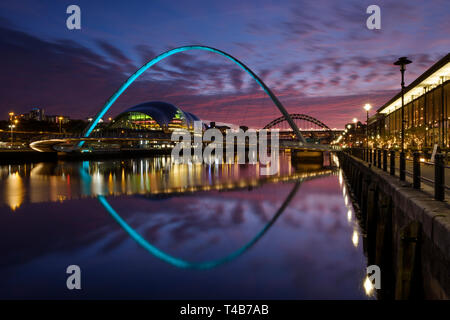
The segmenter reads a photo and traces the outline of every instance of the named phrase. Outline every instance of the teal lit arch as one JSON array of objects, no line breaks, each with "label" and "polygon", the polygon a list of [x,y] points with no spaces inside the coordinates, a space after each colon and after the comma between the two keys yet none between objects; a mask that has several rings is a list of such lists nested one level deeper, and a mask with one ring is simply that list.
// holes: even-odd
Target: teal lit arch
[{"label": "teal lit arch", "polygon": [[120,215],[109,203],[105,196],[101,195],[97,197],[99,201],[106,210],[113,218],[125,231],[129,236],[148,252],[157,258],[173,266],[180,268],[201,270],[214,268],[231,261],[240,256],[254,246],[272,226],[284,211],[299,189],[302,183],[302,180],[296,182],[293,188],[283,203],[268,223],[248,242],[237,250],[222,258],[215,260],[200,262],[192,262],[181,259],[171,255],[159,249],[144,238],[123,219]]},{"label": "teal lit arch", "polygon": [[[88,137],[96,126],[101,118],[102,118],[112,105],[125,90],[144,72],[160,61],[174,54],[185,51],[194,50],[202,50],[217,53],[231,60],[249,74],[258,84],[271,99],[285,118],[302,144],[306,144],[306,141],[295,123],[291,118],[286,110],[279,100],[258,76],[244,64],[226,52],[211,47],[199,45],[191,45],[175,48],[167,51],[159,55],[148,62],[141,67],[122,84],[119,88],[107,101],[102,108],[97,114],[90,125],[86,129],[83,134],[83,137]],[[77,146],[80,147],[84,144],[84,141],[80,141]]]},{"label": "teal lit arch", "polygon": [[[251,240],[235,251],[224,257],[219,259],[201,262],[192,262],[181,259],[171,255],[159,249],[144,238],[124,220],[116,210],[111,206],[106,197],[102,195],[98,195],[97,198],[102,205],[112,217],[125,231],[129,236],[148,252],[157,258],[171,265],[179,268],[194,269],[211,269],[233,260],[240,256],[254,246],[272,226],[277,220],[287,207],[297,193],[304,179],[297,180],[294,186],[282,204],[277,211],[272,217],[264,226]],[[84,182],[88,183],[91,181],[91,177],[88,172],[89,163],[85,161],[80,168],[79,172],[81,177]]]}]

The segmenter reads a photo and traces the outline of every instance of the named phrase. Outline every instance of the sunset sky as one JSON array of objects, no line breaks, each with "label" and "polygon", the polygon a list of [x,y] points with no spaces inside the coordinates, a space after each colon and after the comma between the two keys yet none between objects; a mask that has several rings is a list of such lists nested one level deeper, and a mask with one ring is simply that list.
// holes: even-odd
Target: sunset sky
[{"label": "sunset sky", "polygon": [[[75,118],[86,118],[95,114],[114,91],[141,65],[166,50],[183,45],[198,44],[215,47],[231,54],[251,68],[274,92],[290,113],[304,113],[315,117],[332,127],[341,128],[354,117],[365,119],[363,105],[370,102],[376,109],[399,91],[400,72],[392,63],[400,56],[408,56],[413,62],[408,68],[405,79],[408,84],[450,51],[450,2],[446,0],[420,1],[241,1],[156,1],[19,1],[0,1],[0,119],[6,119],[9,111],[23,113],[36,106],[44,108],[47,114],[63,114]],[[225,121],[254,126],[261,126],[280,115],[277,109],[247,74],[222,56],[213,53],[193,52],[179,54],[168,58],[148,71],[121,96],[106,116],[113,117],[126,108],[144,101],[163,100],[195,113],[203,119]],[[66,7],[75,3],[81,7],[81,30],[67,30],[66,25]],[[371,3],[381,6],[381,30],[366,29],[366,9]]]}]

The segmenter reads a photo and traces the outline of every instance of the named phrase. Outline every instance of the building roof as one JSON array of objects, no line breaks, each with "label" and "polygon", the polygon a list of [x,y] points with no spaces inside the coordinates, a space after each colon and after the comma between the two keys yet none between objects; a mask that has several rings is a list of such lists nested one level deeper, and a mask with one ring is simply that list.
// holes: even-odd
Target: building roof
[{"label": "building roof", "polygon": [[161,126],[168,125],[175,116],[178,111],[182,113],[188,124],[188,125],[193,126],[193,121],[200,121],[200,119],[195,115],[191,113],[184,111],[172,104],[166,102],[160,101],[152,101],[139,104],[128,109],[122,112],[117,118],[118,118],[127,113],[132,112],[139,112],[150,116]]},{"label": "building roof", "polygon": [[[444,77],[444,82],[447,78],[450,79],[450,53],[449,53],[441,59],[432,66],[427,70],[420,76],[409,85],[405,89],[405,94],[404,98],[405,104],[416,98],[424,93],[424,88],[433,87],[440,84],[443,79],[440,77]],[[390,113],[402,106],[401,105],[401,91],[392,98],[377,110],[377,112],[382,113]]]}]

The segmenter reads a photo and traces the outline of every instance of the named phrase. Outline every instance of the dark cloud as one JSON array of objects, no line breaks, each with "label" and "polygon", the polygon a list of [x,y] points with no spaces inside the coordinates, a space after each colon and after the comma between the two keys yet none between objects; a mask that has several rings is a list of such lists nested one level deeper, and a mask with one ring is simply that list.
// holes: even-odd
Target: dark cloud
[{"label": "dark cloud", "polygon": [[130,70],[136,69],[137,68],[133,65],[131,60],[122,53],[119,49],[107,42],[102,40],[97,40],[97,44],[101,47],[101,49],[117,62],[119,66],[121,66],[125,67]]},{"label": "dark cloud", "polygon": [[146,63],[157,56],[157,54],[150,46],[142,44],[135,46],[135,49],[140,56],[141,60],[140,60],[142,64],[145,64]]},{"label": "dark cloud", "polygon": [[237,69],[233,69],[230,71],[230,75],[231,81],[234,87],[237,91],[240,91],[242,89],[243,81],[243,75],[244,75],[242,71]]},{"label": "dark cloud", "polygon": [[293,75],[301,73],[303,70],[303,69],[300,64],[296,63],[294,64],[290,64],[283,69],[282,74],[284,79],[289,78],[291,78]]}]

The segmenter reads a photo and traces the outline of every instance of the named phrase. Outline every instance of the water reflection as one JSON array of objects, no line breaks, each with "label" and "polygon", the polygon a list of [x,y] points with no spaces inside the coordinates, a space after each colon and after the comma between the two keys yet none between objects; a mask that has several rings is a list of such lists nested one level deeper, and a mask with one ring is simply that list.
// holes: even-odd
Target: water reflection
[{"label": "water reflection", "polygon": [[[289,161],[283,160],[277,174],[272,176],[261,176],[259,165],[215,164],[211,165],[193,164],[175,164],[169,156],[141,159],[137,161],[132,160],[100,161],[86,161],[82,163],[72,162],[44,163],[7,166],[0,166],[0,185],[4,185],[4,192],[0,201],[9,205],[13,211],[25,202],[32,203],[66,201],[101,195],[107,196],[134,195],[138,194],[150,196],[165,195],[177,195],[195,192],[216,190],[220,191],[257,187],[264,183],[276,183],[316,177],[326,174],[331,174],[330,168],[324,168],[313,164],[303,165],[295,170]],[[23,184],[23,179],[27,180],[27,185]]]},{"label": "water reflection", "polygon": [[216,267],[235,259],[244,253],[257,243],[276,221],[283,212],[297,192],[302,182],[296,182],[293,188],[281,206],[266,225],[248,242],[238,249],[225,257],[210,261],[202,262],[190,262],[170,255],[159,249],[144,238],[123,219],[109,203],[105,197],[99,196],[100,201],[104,207],[124,230],[140,245],[150,253],[163,261],[180,268],[203,269],[208,269]]},{"label": "water reflection", "polygon": [[5,197],[9,206],[13,211],[21,205],[24,199],[24,188],[23,184],[22,179],[18,172],[13,172],[8,175],[5,184]]},{"label": "water reflection", "polygon": [[[342,196],[341,173],[332,168],[313,165],[293,166],[287,157],[280,159],[280,172],[275,176],[259,176],[257,166],[226,164],[176,166],[166,157],[133,160],[119,160],[8,166],[0,168],[1,185],[6,187],[13,175],[21,180],[16,185],[16,198],[6,191],[2,193],[0,219],[0,251],[2,255],[0,270],[4,276],[0,283],[0,297],[34,297],[40,291],[40,298],[66,297],[69,293],[63,289],[57,276],[68,264],[78,263],[88,277],[85,294],[89,297],[102,298],[295,298],[364,298],[365,262],[361,246],[353,245],[354,231],[358,230],[351,203]],[[116,290],[110,290],[108,285],[112,280]],[[105,210],[106,203],[113,209],[112,213]],[[40,285],[46,290],[36,291]],[[360,241],[359,231],[355,236]]]}]

